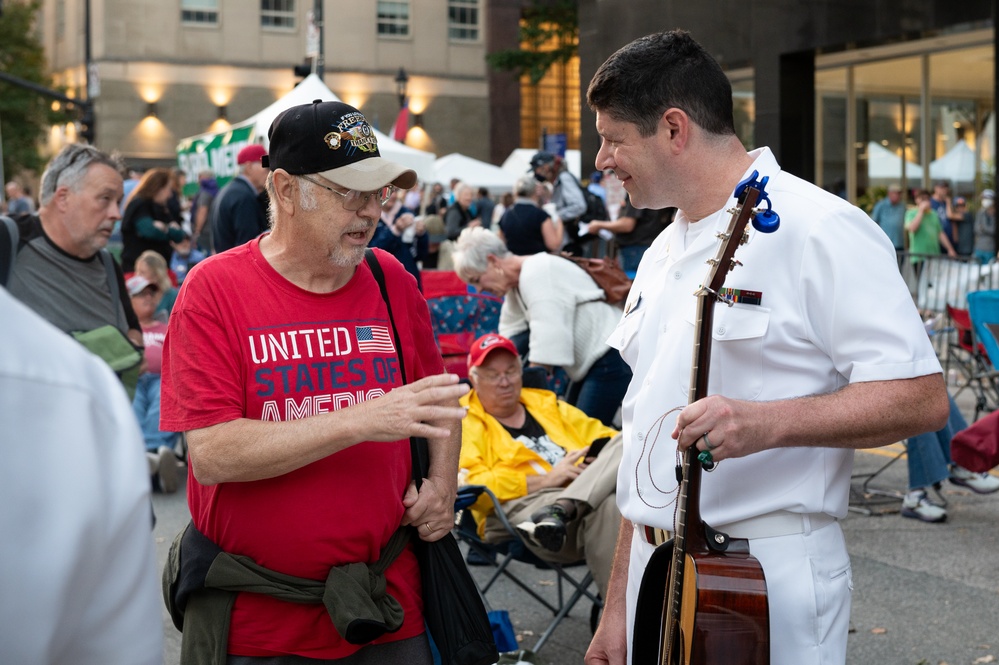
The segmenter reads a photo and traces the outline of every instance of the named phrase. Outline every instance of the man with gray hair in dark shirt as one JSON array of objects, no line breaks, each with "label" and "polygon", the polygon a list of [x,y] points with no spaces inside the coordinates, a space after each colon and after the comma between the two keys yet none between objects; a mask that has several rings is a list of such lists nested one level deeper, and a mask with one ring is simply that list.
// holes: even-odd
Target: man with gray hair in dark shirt
[{"label": "man with gray hair in dark shirt", "polygon": [[120,266],[103,250],[120,215],[120,203],[123,185],[117,160],[93,147],[81,144],[72,144],[63,148],[50,162],[42,176],[40,190],[40,208],[35,215],[23,216],[16,219],[20,236],[17,255],[7,288],[13,295],[64,332],[88,331],[108,324],[116,326],[137,347],[143,346],[141,329],[129,302]]}]

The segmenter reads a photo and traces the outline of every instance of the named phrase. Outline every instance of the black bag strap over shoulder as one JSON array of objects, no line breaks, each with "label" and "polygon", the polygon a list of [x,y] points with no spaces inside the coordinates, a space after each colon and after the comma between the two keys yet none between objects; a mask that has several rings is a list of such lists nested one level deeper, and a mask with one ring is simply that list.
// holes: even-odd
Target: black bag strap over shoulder
[{"label": "black bag strap over shoulder", "polygon": [[408,383],[404,363],[403,355],[398,332],[393,315],[391,305],[388,294],[384,273],[379,262],[372,249],[369,248],[365,250],[365,259],[379,287],[380,292],[387,309],[401,371],[403,378],[403,383]]},{"label": "black bag strap over shoulder", "polygon": [[[389,297],[384,273],[377,258],[369,247],[365,252],[365,258],[379,287],[380,292],[388,311],[389,318],[404,384],[408,382],[405,369],[402,348]],[[418,490],[421,486],[423,479],[429,471],[429,442],[423,437],[411,437],[412,474]]]},{"label": "black bag strap over shoulder", "polygon": [[[482,599],[466,566],[453,534],[449,532],[445,537],[430,544],[414,538],[414,551],[420,566],[421,579],[424,591],[424,616],[429,633],[440,653],[443,665],[490,665],[498,660],[499,656]],[[402,348],[390,305],[384,273],[373,251],[367,248],[365,257],[387,306],[404,381],[406,376],[402,358]],[[410,437],[413,477],[418,489],[429,470],[429,443],[424,437]]]}]

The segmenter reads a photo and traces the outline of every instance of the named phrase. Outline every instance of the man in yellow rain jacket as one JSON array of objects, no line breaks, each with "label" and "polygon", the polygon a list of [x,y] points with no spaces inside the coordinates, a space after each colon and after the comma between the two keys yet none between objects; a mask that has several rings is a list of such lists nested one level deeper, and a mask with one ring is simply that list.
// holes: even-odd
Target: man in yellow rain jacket
[{"label": "man in yellow rain jacket", "polygon": [[[619,433],[561,400],[551,391],[527,388],[522,385],[522,364],[511,340],[490,333],[473,342],[468,361],[472,391],[460,400],[469,409],[463,427],[460,467],[468,472],[464,483],[487,486],[499,499],[510,523],[517,527],[529,549],[546,561],[565,564],[585,559],[603,595],[609,578],[615,535],[621,520],[614,496],[621,449]],[[510,539],[510,535],[493,515],[489,498],[484,496],[471,508],[481,534],[487,542],[497,543]]]}]

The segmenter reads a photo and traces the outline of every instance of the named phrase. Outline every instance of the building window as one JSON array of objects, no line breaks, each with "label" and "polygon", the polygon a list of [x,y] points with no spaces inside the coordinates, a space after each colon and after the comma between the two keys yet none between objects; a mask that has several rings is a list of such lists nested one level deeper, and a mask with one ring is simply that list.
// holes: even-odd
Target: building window
[{"label": "building window", "polygon": [[756,149],[754,132],[755,126],[755,105],[754,82],[750,75],[743,78],[732,78],[734,123],[737,135],[747,150]]},{"label": "building window", "polygon": [[181,0],[181,19],[183,23],[204,24],[211,24],[213,25],[218,23],[218,0]]},{"label": "building window", "polygon": [[[536,84],[532,83],[530,74],[524,74],[521,79],[521,146],[541,146],[543,135],[560,134],[565,136],[567,149],[579,149],[580,139],[580,103],[579,56],[575,54],[565,63],[555,62],[550,66],[542,79]],[[553,36],[538,49],[543,51],[559,49],[578,40],[574,37],[557,34],[552,25],[541,25],[542,30],[547,29]],[[527,41],[523,41],[520,47],[526,50],[536,49]]]},{"label": "building window", "polygon": [[994,186],[995,107],[992,88],[994,57],[990,31],[951,36],[953,48],[940,50],[935,43],[915,41],[883,49],[893,57],[881,57],[877,50],[831,54],[816,58],[816,182],[869,209],[890,184],[900,184],[904,189],[929,188],[935,181],[946,180],[954,194],[974,200],[982,189]]},{"label": "building window", "polygon": [[261,26],[267,28],[278,28],[293,29],[295,26],[295,0],[261,0]]},{"label": "building window", "polygon": [[479,0],[448,0],[448,19],[449,39],[456,41],[479,41]]},{"label": "building window", "polygon": [[377,2],[377,32],[379,36],[408,36],[410,28],[410,2],[406,1],[381,1]]}]

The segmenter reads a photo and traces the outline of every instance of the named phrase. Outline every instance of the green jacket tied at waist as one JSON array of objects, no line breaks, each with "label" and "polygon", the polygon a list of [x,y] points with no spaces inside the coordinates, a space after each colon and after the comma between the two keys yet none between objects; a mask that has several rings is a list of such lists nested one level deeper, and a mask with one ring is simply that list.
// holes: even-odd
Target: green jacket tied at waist
[{"label": "green jacket tied at waist", "polygon": [[275,572],[261,566],[248,557],[226,553],[190,523],[173,541],[163,576],[164,599],[176,627],[184,633],[181,660],[185,665],[225,665],[231,610],[238,592],[263,593],[289,602],[324,605],[337,631],[351,644],[366,644],[386,633],[397,631],[403,623],[403,610],[398,601],[386,592],[385,571],[403,550],[410,536],[410,527],[400,527],[387,542],[378,561],[372,564],[354,563],[332,567],[324,582]]}]

